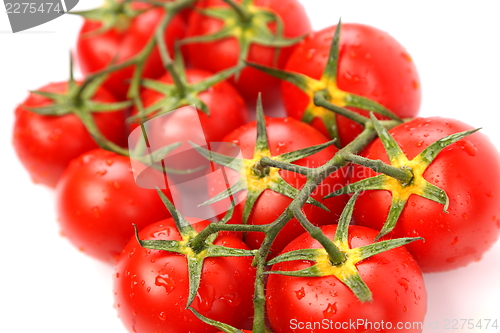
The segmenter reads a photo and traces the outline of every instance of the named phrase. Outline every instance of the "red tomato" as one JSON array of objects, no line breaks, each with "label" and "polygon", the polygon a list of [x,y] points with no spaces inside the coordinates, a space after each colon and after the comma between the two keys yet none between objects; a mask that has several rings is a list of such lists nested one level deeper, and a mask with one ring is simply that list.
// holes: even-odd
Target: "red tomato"
[{"label": "red tomato", "polygon": [[[405,118],[415,117],[419,109],[421,97],[420,82],[416,68],[410,56],[401,44],[387,33],[373,27],[359,24],[344,23],[341,30],[337,81],[338,89],[366,97],[381,104],[400,117]],[[321,78],[328,59],[330,48],[336,25],[311,34],[295,48],[284,69],[293,72],[301,73],[317,80]],[[287,114],[295,119],[302,120],[306,109],[312,100],[310,96],[288,82],[282,82],[282,94]],[[343,145],[352,141],[362,130],[361,126],[341,116],[336,116],[340,138]],[[329,135],[320,118],[315,118],[311,124],[323,133]],[[368,115],[366,111],[350,108],[361,114]]]},{"label": "red tomato", "polygon": [[[229,82],[223,81],[213,86],[209,89],[198,94],[199,99],[206,104],[210,112],[210,116],[198,110],[199,120],[202,126],[207,142],[219,142],[230,132],[246,123],[248,119],[248,109],[243,99],[235,88]],[[152,89],[145,89],[141,96],[144,107],[146,108],[161,100],[169,97]],[[188,68],[186,71],[186,76],[188,83],[196,83],[211,77],[213,74],[204,70]],[[157,80],[169,84],[173,84],[172,77],[168,73]],[[137,109],[134,108],[133,115],[137,115]],[[138,124],[133,124],[132,129],[136,128]]]},{"label": "red tomato", "polygon": [[[448,213],[443,211],[443,205],[416,195],[411,195],[400,217],[396,227],[390,235],[394,237],[423,237],[426,242],[415,242],[406,246],[415,258],[424,272],[445,271],[466,265],[481,258],[483,254],[498,238],[500,225],[500,206],[497,199],[500,194],[500,160],[499,153],[486,136],[477,132],[449,146],[442,151],[424,172],[423,177],[428,181],[446,192],[450,200]],[[428,146],[439,139],[455,133],[472,129],[472,127],[457,120],[435,117],[431,118],[418,118],[395,128],[390,132],[410,160],[416,156]],[[386,219],[391,202],[391,193],[387,191],[369,191],[359,197],[354,210],[354,219],[359,224],[380,230]],[[387,155],[379,139],[363,152],[363,156],[373,159],[379,159],[388,163]],[[375,172],[359,167],[355,173],[353,181],[372,176]]]},{"label": "red tomato", "polygon": [[[143,189],[136,185],[132,171],[129,158],[101,149],[97,149],[84,154],[71,162],[57,186],[56,197],[57,211],[62,233],[79,249],[92,257],[109,262],[114,263],[121,252],[134,233],[132,223],[141,228],[151,223],[159,221],[170,216],[167,209],[154,189]],[[149,173],[148,177],[162,177],[161,173]],[[170,197],[169,191],[164,192]]]},{"label": "red tomato", "polygon": [[[77,44],[77,55],[81,70],[86,75],[99,71],[114,63],[119,64],[137,55],[154,35],[156,27],[164,15],[163,8],[153,8],[139,15],[104,32],[96,34],[92,34],[102,27],[102,22],[86,19],[79,34]],[[131,79],[135,67],[130,66],[110,74],[103,85],[121,99],[126,99],[126,95],[129,85],[126,81]],[[175,41],[184,37],[185,24],[179,16],[175,16],[170,23],[165,32],[165,42],[169,49],[172,56]],[[157,78],[165,72],[158,48],[156,46],[145,63],[142,78]],[[132,8],[139,10],[143,9],[150,5],[142,3],[133,3]]]},{"label": "red tomato", "polygon": [[[61,175],[71,160],[88,151],[98,147],[81,122],[75,115],[71,114],[60,116],[49,116],[39,115],[27,109],[48,106],[53,103],[50,99],[31,93],[28,97],[15,111],[16,117],[14,126],[13,143],[16,152],[21,162],[28,171],[35,183],[40,183],[54,188]],[[103,135],[120,146],[124,146],[126,141],[125,114],[123,110],[114,112],[91,113],[97,126]],[[106,103],[113,103],[118,101],[105,88],[99,88],[91,100]],[[68,88],[67,82],[60,82],[46,85],[39,90],[56,93],[65,93]]]},{"label": "red tomato", "polygon": [[[397,328],[398,323],[413,325],[423,324],[426,311],[426,294],[423,277],[417,264],[405,248],[399,247],[361,261],[356,266],[362,279],[372,292],[373,301],[361,303],[349,288],[334,276],[314,277],[295,277],[271,274],[267,284],[267,312],[273,331],[277,333],[290,332],[336,332],[340,331],[348,333],[375,332],[400,332],[414,333],[422,331],[423,326]],[[361,247],[372,243],[378,231],[360,226],[349,226],[349,244],[351,248]],[[296,239],[287,246],[283,252],[287,252],[300,249],[321,248],[321,245],[306,233]],[[292,271],[306,268],[312,265],[310,261],[290,261],[272,265],[272,271]],[[335,234],[336,225],[322,226],[322,231],[332,240]]]},{"label": "red tomato", "polygon": [[[180,156],[167,159],[167,166],[182,170],[199,167],[201,165],[208,165],[208,161],[193,149],[188,142],[192,141],[204,147],[208,143],[213,143],[222,141],[225,135],[246,123],[248,118],[248,109],[243,99],[234,87],[226,81],[222,81],[205,91],[198,94],[199,99],[209,108],[210,116],[198,110],[196,118],[189,110],[177,110],[164,121],[154,122],[148,131],[149,141],[158,146],[170,144],[176,142],[183,142],[182,146],[172,152],[169,156],[184,152]],[[169,97],[152,89],[145,89],[141,96],[145,109],[158,101]],[[197,69],[186,69],[186,76],[188,83],[197,83],[214,75],[209,72]],[[157,80],[169,84],[174,84],[169,73]],[[192,174],[186,177],[176,176],[180,179],[194,179],[196,175]],[[133,115],[137,114],[137,109],[133,109]],[[203,132],[197,130],[200,124]],[[136,128],[138,124],[133,124],[132,129]]]},{"label": "red tomato", "polygon": [[[328,141],[322,134],[310,126],[290,118],[266,118],[268,139],[271,155],[276,156],[281,154],[324,143]],[[256,201],[248,220],[248,224],[268,224],[273,222],[288,206],[293,199],[266,189]],[[324,203],[330,212],[307,203],[303,208],[304,213],[311,222],[316,225],[324,225],[337,220],[341,213],[347,201],[347,196],[339,196],[335,202],[324,201]],[[253,158],[257,131],[255,121],[243,126],[226,136],[223,141],[239,145],[243,158],[249,159]],[[278,253],[292,240],[303,233],[304,229],[296,219],[292,219],[282,230],[273,244],[271,250],[274,254]],[[320,202],[326,192],[343,187],[347,180],[347,170],[343,168],[323,181],[314,192],[312,197]],[[333,145],[322,151],[306,158],[294,162],[294,164],[313,168],[323,165],[333,157],[337,150]],[[306,177],[292,172],[279,171],[285,181],[299,190],[306,182]],[[264,234],[255,232],[246,233],[246,242],[252,250],[259,248],[264,238]],[[212,197],[223,191],[226,187],[225,183],[214,181],[209,183],[209,193]],[[245,200],[235,207],[234,215],[230,223],[242,223],[242,218]],[[227,175],[229,184],[234,184],[241,177],[238,173],[228,170]]]},{"label": "red tomato", "polygon": [[[228,38],[212,42],[187,44],[186,53],[187,57],[194,67],[208,70],[212,72],[217,72],[237,65],[240,52],[239,41],[235,38]],[[276,13],[284,24],[283,36],[291,38],[300,36],[310,32],[311,28],[309,20],[302,5],[296,0],[253,0],[253,6],[261,7]],[[265,104],[269,104],[279,98],[279,80],[256,69],[246,67],[238,78],[233,80],[236,87],[242,94],[246,100],[253,104],[255,103],[259,92],[263,93],[262,97]],[[222,26],[221,20],[206,16],[194,11],[190,18],[187,33],[187,37],[211,34],[219,30]],[[251,44],[247,60],[260,64],[274,67],[276,49],[256,44]],[[222,0],[202,0],[197,3],[196,8],[229,7]],[[279,68],[283,67],[294,47],[281,48],[277,64]]]},{"label": "red tomato", "polygon": [[[201,333],[219,331],[215,327],[205,324],[186,308],[189,287],[188,282],[187,260],[185,256],[170,252],[146,249],[141,247],[136,240],[132,239],[125,248],[117,264],[114,285],[116,305],[120,317],[128,331],[141,333],[160,332],[178,333],[191,332]],[[253,313],[253,285],[256,271],[251,267],[251,257],[217,257],[205,259],[198,293],[191,307],[206,317],[238,327],[249,327]],[[139,233],[140,240],[182,240],[172,218],[163,221],[149,225]],[[220,234],[213,244],[234,248],[248,249],[241,239],[233,236]],[[205,221],[193,224],[194,229],[199,232],[209,223]]]}]

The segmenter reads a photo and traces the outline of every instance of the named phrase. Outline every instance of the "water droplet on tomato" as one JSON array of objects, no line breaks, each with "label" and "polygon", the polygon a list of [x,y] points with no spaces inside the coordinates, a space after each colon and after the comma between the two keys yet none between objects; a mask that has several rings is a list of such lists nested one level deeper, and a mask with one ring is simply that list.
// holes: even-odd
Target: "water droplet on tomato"
[{"label": "water droplet on tomato", "polygon": [[157,286],[164,287],[167,293],[170,293],[176,286],[175,280],[172,278],[167,274],[162,274],[164,275],[158,275],[155,279],[155,283]]},{"label": "water droplet on tomato", "polygon": [[405,305],[403,308],[404,313],[405,312],[409,311],[408,310],[408,309]]},{"label": "water droplet on tomato", "polygon": [[159,316],[160,320],[164,321],[165,320],[167,319],[167,316],[165,312],[160,312],[158,316]]},{"label": "water droplet on tomato", "polygon": [[202,311],[209,311],[212,307],[213,304],[215,300],[215,290],[213,286],[209,285],[205,285],[205,288],[200,288],[197,295],[197,299],[199,304],[199,310]]},{"label": "water droplet on tomato", "polygon": [[305,291],[303,286],[302,288],[296,291],[295,292],[297,299],[300,300],[304,297],[305,297]]},{"label": "water droplet on tomato", "polygon": [[409,280],[405,278],[401,278],[398,282],[401,286],[403,286],[406,291],[409,289]]},{"label": "water droplet on tomato", "polygon": [[100,211],[99,207],[95,206],[92,209],[93,213],[96,218],[99,218],[100,216]]},{"label": "water droplet on tomato", "polygon": [[476,156],[478,150],[477,149],[472,142],[471,142],[467,140],[462,140],[456,143],[456,145],[458,145],[463,150],[471,156]]},{"label": "water droplet on tomato", "polygon": [[325,318],[329,318],[335,314],[337,313],[337,302],[333,303],[329,303],[327,307],[323,312]]},{"label": "water droplet on tomato", "polygon": [[106,160],[106,164],[109,166],[111,166],[114,162],[115,161],[111,159],[107,159],[109,160]]},{"label": "water droplet on tomato", "polygon": [[221,297],[221,300],[227,305],[231,307],[235,307],[241,304],[242,299],[238,293],[234,293],[236,294],[229,295],[225,295]]},{"label": "water droplet on tomato", "polygon": [[101,170],[97,172],[96,171],[96,175],[101,176],[105,175],[107,172],[106,170]]}]

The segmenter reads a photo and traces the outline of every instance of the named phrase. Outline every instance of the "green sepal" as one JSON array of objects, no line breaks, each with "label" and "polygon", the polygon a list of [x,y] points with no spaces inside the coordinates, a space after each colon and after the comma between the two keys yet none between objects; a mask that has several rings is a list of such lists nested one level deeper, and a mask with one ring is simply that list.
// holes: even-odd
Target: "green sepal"
[{"label": "green sepal", "polygon": [[[273,190],[274,192],[279,193],[288,197],[294,200],[300,192],[300,191],[286,182],[283,178],[279,177],[278,179],[270,183],[269,189]],[[309,197],[306,202],[315,206],[323,209],[329,212],[329,209],[321,203],[315,199],[311,197]]]},{"label": "green sepal", "polygon": [[183,249],[184,247],[180,245],[179,241],[169,240],[141,240],[139,237],[139,233],[136,225],[134,223],[133,225],[135,233],[135,237],[140,246],[145,248],[150,249],[165,251],[177,253],[182,254],[184,250]]},{"label": "green sepal", "polygon": [[359,193],[360,192],[356,192],[349,200],[342,212],[339,220],[334,238],[334,242],[341,244],[346,248],[348,247],[348,231],[349,227],[352,217],[355,203],[358,197]]},{"label": "green sepal", "polygon": [[389,158],[391,165],[395,164],[401,156],[405,156],[401,148],[398,144],[390,134],[388,130],[380,123],[373,113],[370,113],[370,117],[380,139],[382,143]]},{"label": "green sepal", "polygon": [[332,140],[325,143],[304,148],[299,150],[286,153],[273,157],[274,160],[289,163],[311,156],[331,146],[335,145],[336,140]]},{"label": "green sepal", "polygon": [[399,199],[393,195],[391,204],[389,212],[387,219],[379,233],[374,240],[377,240],[382,237],[389,233],[394,229],[403,210],[407,203],[407,199],[402,199],[404,200]]},{"label": "green sepal", "polygon": [[369,288],[363,280],[358,271],[356,274],[348,276],[340,279],[356,296],[361,302],[368,302],[372,301],[372,294]]},{"label": "green sepal", "polygon": [[269,155],[270,153],[267,131],[266,126],[266,122],[263,110],[261,93],[259,93],[257,102],[256,111],[256,118],[257,136],[256,140],[255,151],[254,149],[255,154],[265,154]]},{"label": "green sepal", "polygon": [[283,262],[299,260],[313,261],[317,258],[319,254],[319,250],[317,249],[305,249],[301,250],[297,250],[283,253],[276,257],[270,260],[265,264],[270,265],[274,265],[274,264]]},{"label": "green sepal", "polygon": [[227,167],[235,171],[240,172],[245,168],[243,159],[233,157],[214,152],[198,145],[196,143],[190,142],[191,146],[199,153],[204,157],[210,161],[222,166]]},{"label": "green sepal", "polygon": [[[303,36],[292,38],[282,37],[283,25],[280,19],[276,14],[263,8],[253,6],[252,1],[239,3],[229,0],[223,0],[231,7],[214,7],[197,10],[200,14],[223,21],[222,27],[216,32],[204,35],[190,37],[181,41],[182,44],[195,43],[207,43],[232,37],[238,40],[239,46],[239,63],[247,58],[251,45],[254,44],[271,47],[280,48],[294,45],[303,39]],[[272,23],[276,23],[276,33],[272,32],[268,26]]]},{"label": "green sepal", "polygon": [[394,120],[397,120],[402,122],[401,118],[388,109],[382,105],[372,100],[365,97],[353,94],[348,94],[344,99],[345,107],[354,107],[376,113]]},{"label": "green sepal", "polygon": [[408,237],[406,238],[402,238],[380,241],[358,248],[358,253],[361,259],[363,260],[398,247],[404,246],[418,240],[425,240],[421,237],[410,238],[412,237]]},{"label": "green sepal", "polygon": [[389,176],[383,175],[380,175],[368,178],[352,183],[338,190],[331,193],[323,198],[326,199],[342,195],[359,191],[370,190],[382,190],[386,189],[386,183]]},{"label": "green sepal", "polygon": [[450,135],[438,140],[430,145],[421,152],[418,157],[428,165],[432,162],[443,149],[456,142],[480,130],[480,128],[475,129],[457,133]]},{"label": "green sepal", "polygon": [[242,217],[242,224],[247,224],[252,210],[254,205],[261,194],[265,190],[250,190],[247,192],[247,196],[245,199],[245,203],[243,212]]},{"label": "green sepal", "polygon": [[77,15],[91,21],[97,21],[101,22],[101,27],[95,30],[83,34],[81,37],[88,38],[102,34],[114,28],[123,29],[127,26],[128,22],[127,21],[154,7],[138,10],[134,9],[131,5],[131,1],[123,1],[123,2],[112,0],[106,0],[104,4],[100,7],[95,9],[83,11],[77,11],[67,12],[70,14]]},{"label": "green sepal", "polygon": [[189,310],[192,311],[195,316],[202,321],[212,326],[225,333],[242,333],[244,332],[230,325],[214,320],[213,320],[202,315],[194,309],[192,307],[188,307]]},{"label": "green sepal", "polygon": [[187,254],[186,257],[188,264],[189,293],[186,308],[190,306],[194,300],[196,296],[201,282],[201,278],[205,256],[201,258],[197,256],[193,257]]},{"label": "green sepal", "polygon": [[328,60],[325,68],[323,72],[322,79],[323,80],[329,83],[336,83],[337,79],[338,63],[339,57],[340,37],[342,25],[340,18],[336,27],[330,48]]},{"label": "green sepal", "polygon": [[170,201],[162,191],[158,188],[156,188],[157,192],[161,199],[164,204],[174,220],[177,228],[182,237],[188,237],[191,235],[196,234],[196,232],[192,226],[180,213]]},{"label": "green sepal", "polygon": [[240,180],[230,187],[230,188],[219,193],[215,196],[206,201],[199,205],[199,206],[203,206],[212,204],[227,198],[229,198],[233,195],[243,190],[246,190],[247,188],[246,182],[242,179],[240,179]]},{"label": "green sepal", "polygon": [[300,73],[290,72],[282,70],[277,68],[265,66],[257,63],[245,61],[246,64],[274,77],[284,80],[292,84],[300,89],[305,92],[309,91],[312,85],[314,85],[316,81],[305,75]]}]

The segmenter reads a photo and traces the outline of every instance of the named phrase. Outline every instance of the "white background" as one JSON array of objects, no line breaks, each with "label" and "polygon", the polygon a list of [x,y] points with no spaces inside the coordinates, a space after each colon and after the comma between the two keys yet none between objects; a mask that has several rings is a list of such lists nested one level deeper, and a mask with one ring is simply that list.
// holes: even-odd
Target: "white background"
[{"label": "white background", "polygon": [[[111,267],[86,257],[73,248],[59,233],[54,210],[53,194],[48,188],[33,185],[15,156],[11,143],[14,108],[26,97],[27,90],[36,89],[52,81],[66,80],[68,76],[68,52],[74,45],[77,33],[82,21],[79,17],[67,15],[25,32],[12,34],[4,8],[0,4],[0,166],[2,179],[0,183],[0,331],[11,333],[26,332],[125,333],[113,307]],[[314,29],[320,29],[336,23],[341,15],[343,22],[357,22],[372,25],[390,33],[404,45],[412,56],[420,73],[423,92],[422,116],[437,115],[457,118],[480,128],[500,147],[499,113],[500,71],[500,51],[499,40],[500,26],[498,1],[407,1],[360,1],[302,0],[312,21]],[[448,332],[443,327],[447,320],[460,319],[498,319],[500,323],[500,242],[484,256],[482,261],[452,272],[426,275],[429,303],[425,332]],[[75,10],[89,9],[99,5],[101,1],[81,0]],[[450,332],[494,332],[498,330],[471,329],[458,329]]]}]

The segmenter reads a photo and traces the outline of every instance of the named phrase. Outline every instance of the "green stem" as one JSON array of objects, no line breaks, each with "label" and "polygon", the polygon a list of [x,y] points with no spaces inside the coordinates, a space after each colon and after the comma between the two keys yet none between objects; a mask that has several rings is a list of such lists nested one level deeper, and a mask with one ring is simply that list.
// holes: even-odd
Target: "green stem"
[{"label": "green stem", "polygon": [[313,225],[307,218],[304,214],[299,206],[295,206],[291,208],[291,209],[296,218],[311,236],[311,237],[319,242],[327,252],[331,263],[334,265],[338,265],[342,263],[346,260],[346,256],[321,230],[320,228]]},{"label": "green stem", "polygon": [[285,162],[278,161],[274,160],[269,157],[266,156],[261,158],[261,160],[256,164],[261,166],[262,167],[273,167],[289,171],[308,176],[311,175],[311,169],[306,167],[301,166]]},{"label": "green stem", "polygon": [[325,108],[332,111],[353,121],[362,125],[366,124],[366,123],[369,118],[363,116],[357,113],[329,102],[325,97],[325,91],[317,91],[314,95],[314,101],[315,105]]},{"label": "green stem", "polygon": [[79,112],[75,112],[75,114],[82,122],[96,143],[103,149],[111,151],[124,156],[129,156],[129,152],[128,149],[119,146],[114,143],[106,138],[99,130],[92,116],[88,113]]},{"label": "green stem", "polygon": [[184,95],[186,91],[186,87],[179,74],[175,68],[173,61],[170,55],[164,39],[164,31],[166,27],[171,20],[173,16],[168,14],[168,19],[161,22],[158,29],[156,31],[156,37],[158,46],[163,63],[165,68],[169,73],[173,80],[175,85],[181,94]]},{"label": "green stem", "polygon": [[224,2],[228,4],[237,14],[241,20],[241,22],[246,23],[250,22],[251,18],[251,16],[242,5],[237,3],[232,0],[221,0]]},{"label": "green stem", "polygon": [[260,232],[265,233],[269,230],[269,225],[254,225],[232,224],[224,224],[215,222],[210,224],[205,228],[192,240],[191,245],[192,249],[201,249],[206,240],[209,236],[213,234],[221,231],[238,232]]},{"label": "green stem", "polygon": [[[354,154],[361,151],[372,141],[378,136],[370,119],[366,119],[363,124],[364,128],[363,132],[354,140],[342,149],[328,162],[324,165],[312,171],[308,178],[307,182],[296,197],[284,212],[270,225],[263,242],[254,259],[254,266],[256,266],[257,275],[255,283],[254,300],[254,312],[253,333],[266,333],[265,320],[265,276],[267,258],[272,244],[279,232],[294,216],[293,207],[302,207],[315,189],[320,183],[332,173],[349,163],[342,155],[350,153]],[[400,124],[398,121],[384,121],[383,126],[389,129]],[[328,254],[333,254],[336,250],[332,250]],[[334,254],[334,261],[338,260]]]},{"label": "green stem", "polygon": [[345,161],[346,160],[356,164],[367,167],[373,170],[378,173],[382,173],[387,175],[398,180],[403,184],[407,184],[411,181],[413,177],[413,173],[409,169],[399,168],[386,164],[380,160],[373,160],[357,155],[350,153],[344,154]]}]

